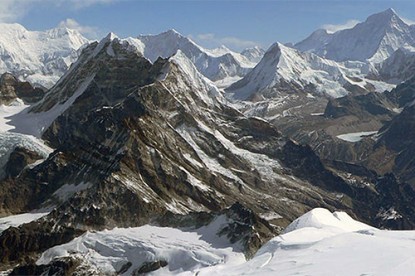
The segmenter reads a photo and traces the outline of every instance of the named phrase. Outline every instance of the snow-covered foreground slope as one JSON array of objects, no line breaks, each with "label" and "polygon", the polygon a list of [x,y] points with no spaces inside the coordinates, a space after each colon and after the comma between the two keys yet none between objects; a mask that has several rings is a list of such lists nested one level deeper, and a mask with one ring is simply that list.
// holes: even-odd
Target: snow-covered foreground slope
[{"label": "snow-covered foreground slope", "polygon": [[152,262],[160,260],[167,261],[168,265],[152,273],[156,275],[176,274],[185,275],[351,275],[412,275],[415,268],[415,231],[390,231],[380,230],[354,220],[344,212],[336,212],[332,213],[325,209],[317,208],[300,217],[287,227],[285,233],[274,238],[264,245],[251,260],[245,261],[243,254],[236,248],[232,248],[226,240],[216,236],[215,232],[221,224],[220,217],[209,226],[191,231],[145,225],[141,227],[88,233],[66,244],[55,247],[44,252],[37,263],[46,264],[55,258],[71,255],[81,257],[95,269],[109,273],[119,271],[129,260],[132,264],[125,274],[127,275],[145,262]]},{"label": "snow-covered foreground slope", "polygon": [[71,64],[78,58],[78,50],[89,41],[85,38],[77,31],[65,28],[57,28],[45,31],[30,31],[18,24],[0,24],[0,73],[9,72],[16,76],[33,84],[41,85],[48,88],[52,86],[67,70]]},{"label": "snow-covered foreground slope", "polygon": [[273,239],[263,246],[253,259],[242,265],[229,268],[220,272],[228,275],[412,275],[415,268],[415,231],[382,231],[356,221],[349,217],[346,213],[340,212],[331,213],[325,209],[314,209],[295,221],[289,226],[284,234]]}]

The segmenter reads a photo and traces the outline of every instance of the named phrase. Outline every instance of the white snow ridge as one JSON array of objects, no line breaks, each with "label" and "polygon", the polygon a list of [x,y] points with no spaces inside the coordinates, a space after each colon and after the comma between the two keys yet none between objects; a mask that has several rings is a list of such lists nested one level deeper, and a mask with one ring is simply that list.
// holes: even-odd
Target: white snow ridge
[{"label": "white snow ridge", "polygon": [[73,254],[80,256],[96,270],[106,273],[115,273],[128,261],[132,262],[131,268],[123,274],[128,275],[138,266],[146,261],[165,260],[168,265],[151,273],[154,275],[328,275],[412,275],[415,268],[415,231],[390,231],[380,230],[355,220],[343,212],[331,212],[326,209],[317,208],[300,217],[287,227],[283,234],[272,239],[262,247],[252,259],[247,261],[237,247],[233,247],[222,238],[215,237],[215,231],[221,223],[221,216],[209,226],[190,231],[146,225],[141,227],[125,229],[121,228],[93,233],[87,233],[66,244],[54,247],[44,252],[36,264],[46,264],[55,258]]}]

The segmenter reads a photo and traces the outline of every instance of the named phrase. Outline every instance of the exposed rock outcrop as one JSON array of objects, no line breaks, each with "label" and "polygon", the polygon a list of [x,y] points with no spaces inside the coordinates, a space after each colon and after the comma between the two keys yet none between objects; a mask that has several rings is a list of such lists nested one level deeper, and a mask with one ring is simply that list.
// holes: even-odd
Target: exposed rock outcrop
[{"label": "exposed rock outcrop", "polygon": [[0,104],[8,105],[9,104],[18,98],[22,99],[26,103],[33,103],[37,102],[42,99],[45,93],[42,88],[34,88],[30,83],[26,82],[22,82],[12,75],[13,74],[5,73],[0,77]]},{"label": "exposed rock outcrop", "polygon": [[39,155],[39,154],[35,152],[22,147],[16,147],[12,153],[10,154],[9,159],[5,166],[5,173],[6,177],[10,177],[12,178],[17,177],[22,170],[29,164],[33,163],[37,160],[43,159],[43,157]]}]

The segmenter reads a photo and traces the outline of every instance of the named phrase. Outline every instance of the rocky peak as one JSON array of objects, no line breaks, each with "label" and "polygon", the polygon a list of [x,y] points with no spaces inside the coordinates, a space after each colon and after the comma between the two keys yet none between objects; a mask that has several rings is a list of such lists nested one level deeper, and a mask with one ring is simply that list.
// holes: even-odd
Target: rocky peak
[{"label": "rocky peak", "polygon": [[179,33],[173,29],[164,32],[157,35],[142,35],[137,37],[145,46],[143,55],[153,62],[155,61],[160,57],[167,58],[175,54],[179,49],[184,52],[190,57],[195,57],[202,52],[201,48],[189,39],[183,36]]},{"label": "rocky peak", "polygon": [[162,33],[163,34],[170,36],[177,36],[175,37],[186,38],[176,30],[174,29],[170,29]]}]

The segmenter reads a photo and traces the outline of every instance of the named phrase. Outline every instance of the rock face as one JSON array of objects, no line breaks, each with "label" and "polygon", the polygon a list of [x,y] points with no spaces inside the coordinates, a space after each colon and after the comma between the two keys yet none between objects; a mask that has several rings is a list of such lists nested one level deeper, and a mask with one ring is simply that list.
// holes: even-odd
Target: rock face
[{"label": "rock face", "polygon": [[33,103],[37,102],[42,99],[45,93],[43,89],[39,88],[34,88],[30,83],[26,82],[21,82],[11,74],[5,72],[0,78],[0,104],[8,105],[9,104],[18,98],[22,99],[26,103]]},{"label": "rock face", "polygon": [[394,89],[389,92],[385,93],[390,100],[396,104],[398,108],[402,108],[412,103],[415,99],[415,76],[400,84]]},{"label": "rock face", "polygon": [[29,264],[22,266],[17,267],[12,270],[9,275],[55,275],[72,275],[76,268],[78,268],[78,273],[81,260],[69,258],[66,259],[54,261],[50,264],[46,265],[41,265],[39,266],[34,263]]},{"label": "rock face", "polygon": [[388,98],[387,94],[375,93],[370,93],[365,95],[353,96],[346,96],[341,98],[335,99],[330,99],[328,103],[324,112],[324,117],[335,118],[339,118],[344,116],[353,115],[357,116],[359,118],[363,119],[370,116],[385,116],[385,121],[392,118],[397,113],[393,110],[397,108],[395,103]]},{"label": "rock face", "polygon": [[[389,162],[379,167],[385,170],[391,170],[398,176],[401,181],[405,181],[413,185],[415,184],[415,158],[414,160],[415,144],[413,138],[415,134],[415,127],[414,123],[415,115],[415,105],[411,105],[404,108],[402,112],[398,115],[389,123],[385,125],[385,127],[380,130],[382,134],[377,143],[373,155],[372,153],[373,158],[385,151],[389,152],[391,159]],[[371,165],[375,166],[374,161],[370,162]]]},{"label": "rock face", "polygon": [[232,244],[240,243],[244,250],[245,254],[248,259],[252,257],[259,248],[263,244],[273,236],[281,231],[281,228],[272,225],[266,220],[262,218],[252,210],[244,206],[240,203],[236,202],[229,207],[217,212],[194,212],[184,215],[171,213],[167,213],[163,216],[157,219],[157,223],[164,227],[195,228],[207,225],[216,219],[222,216],[225,217],[226,224],[220,229],[219,228],[218,236],[226,236]]},{"label": "rock face", "polygon": [[44,158],[37,153],[28,149],[20,147],[16,147],[12,153],[10,154],[9,159],[5,166],[5,171],[6,177],[14,178],[18,176],[18,175],[28,164],[32,164],[33,163],[37,160],[43,159]]},{"label": "rock face", "polygon": [[361,159],[355,161],[376,171],[381,174],[390,172],[394,173],[400,182],[413,184],[415,179],[414,162],[413,158],[414,148],[413,137],[415,109],[413,103],[415,96],[414,77],[397,86],[397,88],[383,94],[369,95],[347,98],[343,98],[331,101],[326,108],[325,115],[330,117],[341,116],[347,116],[342,113],[358,115],[361,119],[376,116],[383,121],[383,125],[379,130],[379,135],[363,156],[360,152]]}]

